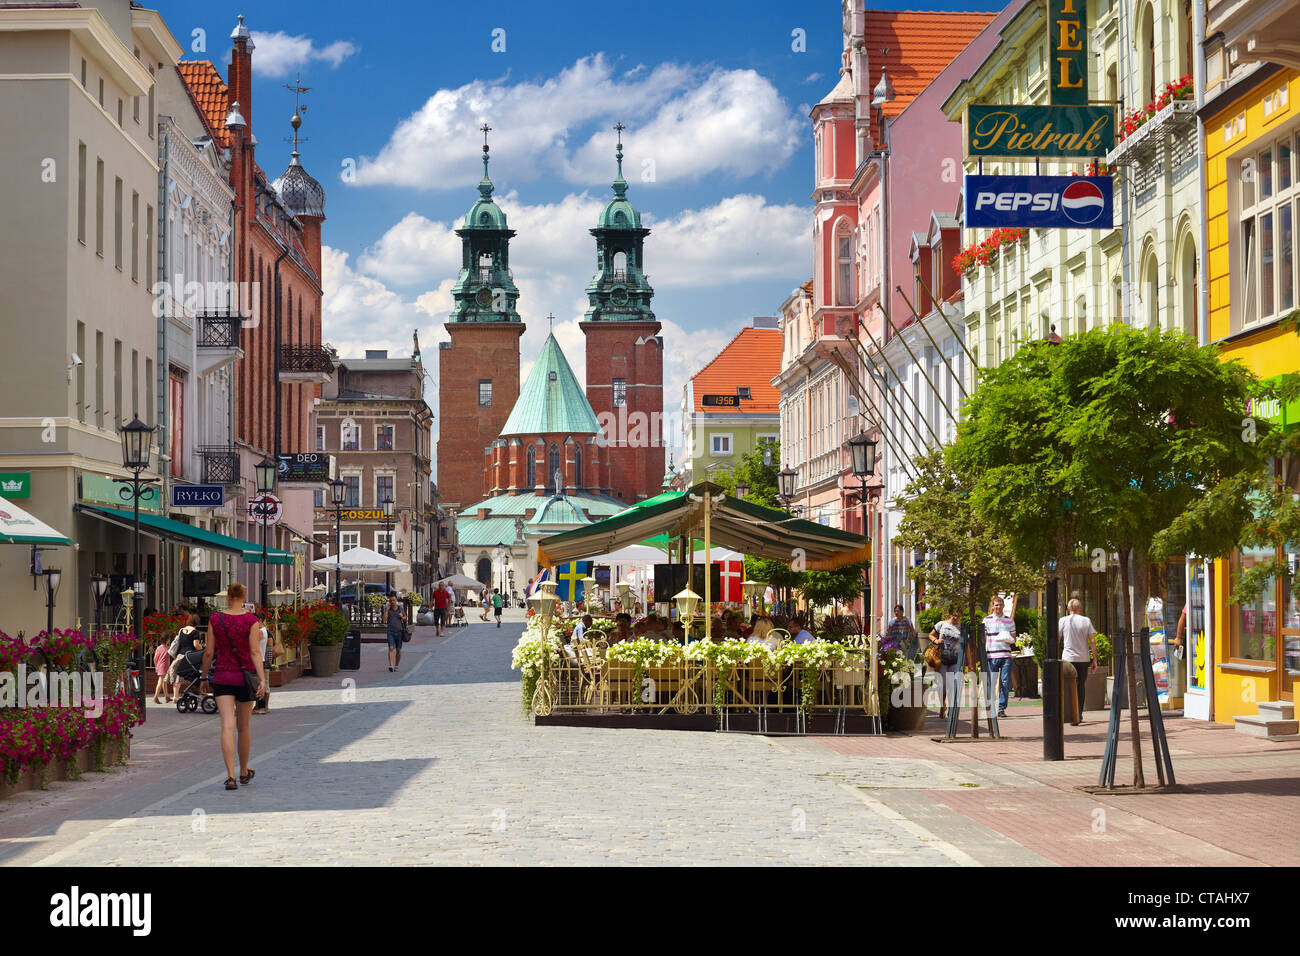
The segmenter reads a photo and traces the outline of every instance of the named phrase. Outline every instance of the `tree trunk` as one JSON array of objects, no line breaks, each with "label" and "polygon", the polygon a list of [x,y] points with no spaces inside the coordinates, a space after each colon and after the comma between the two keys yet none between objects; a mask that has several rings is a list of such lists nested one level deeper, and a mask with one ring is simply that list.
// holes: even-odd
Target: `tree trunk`
[{"label": "tree trunk", "polygon": [[[1125,615],[1128,620],[1123,651],[1128,662],[1126,678],[1128,687],[1127,693],[1130,717],[1131,746],[1133,758],[1133,786],[1141,788],[1145,785],[1142,761],[1140,727],[1138,708],[1136,668],[1138,659],[1136,653],[1138,636],[1136,624],[1137,620],[1134,589],[1129,575],[1131,548],[1125,546],[1119,550],[1120,570],[1125,597]],[[1145,574],[1145,566],[1140,569]],[[1139,564],[1144,564],[1139,557]]]}]

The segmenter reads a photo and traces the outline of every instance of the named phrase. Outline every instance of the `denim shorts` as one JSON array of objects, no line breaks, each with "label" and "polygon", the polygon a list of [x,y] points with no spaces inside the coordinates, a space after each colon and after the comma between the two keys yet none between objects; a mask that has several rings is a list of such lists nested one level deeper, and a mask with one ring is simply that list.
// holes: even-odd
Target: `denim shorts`
[{"label": "denim shorts", "polygon": [[390,649],[394,648],[400,650],[403,644],[403,637],[402,632],[387,631],[387,642]]}]

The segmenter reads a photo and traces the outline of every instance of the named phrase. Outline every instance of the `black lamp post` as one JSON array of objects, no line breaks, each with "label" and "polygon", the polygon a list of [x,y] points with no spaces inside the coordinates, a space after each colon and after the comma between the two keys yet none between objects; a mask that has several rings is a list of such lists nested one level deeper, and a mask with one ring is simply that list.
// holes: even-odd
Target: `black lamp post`
[{"label": "black lamp post", "polygon": [[[394,550],[392,542],[393,516],[394,502],[391,496],[386,495],[381,504],[384,519],[386,548],[385,552],[387,557],[394,557]],[[385,582],[386,586],[385,599],[391,592],[391,584],[392,574],[390,570],[385,575]]]},{"label": "black lamp post", "polygon": [[[792,507],[795,495],[795,490],[797,478],[797,470],[787,467],[777,473],[778,489],[778,496],[787,512],[793,516],[793,511]],[[790,603],[790,592],[788,587],[782,589],[787,597],[783,603]]]},{"label": "black lamp post", "polygon": [[142,478],[141,473],[149,468],[152,436],[155,429],[142,423],[136,415],[119,430],[122,447],[123,467],[134,474],[131,479],[114,479],[123,485],[119,494],[125,498],[129,493],[133,507],[133,557],[132,561],[134,590],[132,615],[135,641],[135,659],[132,663],[138,682],[136,691],[143,721],[145,712],[143,673],[144,669],[144,655],[142,639],[143,582],[141,574],[139,503],[143,488],[156,482],[156,478]]},{"label": "black lamp post", "polygon": [[[264,501],[257,506],[259,520],[262,525],[262,560],[260,590],[260,605],[263,609],[268,606],[267,564],[268,560],[267,543],[267,530],[270,516],[273,512],[273,505]],[[277,469],[277,464],[264,457],[255,467],[257,493],[263,498],[272,494],[275,488]]]},{"label": "black lamp post", "polygon": [[339,477],[329,483],[332,503],[336,513],[336,561],[335,584],[335,600],[336,606],[341,606],[341,569],[339,561],[341,550],[341,512],[347,489],[346,483]]},{"label": "black lamp post", "polygon": [[47,632],[52,632],[54,628],[54,619],[55,597],[61,578],[61,573],[59,569],[47,569],[43,572],[47,582]]},{"label": "black lamp post", "polygon": [[110,580],[105,575],[93,574],[91,580],[92,596],[95,602],[95,617],[94,622],[96,637],[102,626],[102,609],[104,597]]},{"label": "black lamp post", "polygon": [[[865,432],[848,441],[850,453],[852,474],[860,480],[860,489],[851,496],[862,505],[863,532],[870,542],[870,530],[868,518],[868,503],[880,490],[880,485],[868,486],[867,479],[874,476],[876,459],[877,442],[870,439]],[[868,562],[868,566],[864,571],[863,600],[863,622],[864,634],[868,634],[872,615],[870,577],[872,563]]]}]

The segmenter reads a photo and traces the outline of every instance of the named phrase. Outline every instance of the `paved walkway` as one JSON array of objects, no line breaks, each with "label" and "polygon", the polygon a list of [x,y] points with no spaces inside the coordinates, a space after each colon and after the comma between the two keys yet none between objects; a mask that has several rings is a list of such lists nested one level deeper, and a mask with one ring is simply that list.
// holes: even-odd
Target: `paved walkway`
[{"label": "paved walkway", "polygon": [[[1245,828],[1276,835],[1287,828],[1251,784],[1265,778],[1283,780],[1277,799],[1294,801],[1300,754],[1260,750],[1246,759],[1269,764],[1236,788],[1197,794],[1100,800],[1073,791],[1074,776],[1096,776],[1088,767],[1034,762],[1035,741],[940,746],[923,737],[770,739],[746,735],[532,726],[523,716],[516,673],[509,670],[509,652],[520,632],[522,612],[514,611],[502,628],[476,622],[439,640],[420,627],[396,675],[387,672],[383,645],[363,645],[363,669],[330,679],[302,679],[274,693],[271,716],[254,719],[253,785],[228,794],[217,746],[216,718],[151,707],[148,723],[137,734],[131,767],[0,802],[0,864],[47,864],[536,863],[768,863],[916,865],[1276,862],[1273,855],[1223,848],[1232,841],[1186,832],[1206,818],[1253,806],[1266,816]],[[1104,808],[1103,828],[1096,830],[1097,807]]]}]

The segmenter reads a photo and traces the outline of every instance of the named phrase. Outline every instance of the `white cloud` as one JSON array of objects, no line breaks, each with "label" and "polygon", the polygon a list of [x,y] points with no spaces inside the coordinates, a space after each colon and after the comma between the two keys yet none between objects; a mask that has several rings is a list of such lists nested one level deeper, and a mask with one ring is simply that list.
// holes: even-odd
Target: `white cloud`
[{"label": "white cloud", "polygon": [[[523,181],[552,176],[580,184],[612,178],[614,121],[628,122],[626,175],[630,182],[686,182],[717,172],[746,176],[780,167],[799,145],[805,132],[803,119],[789,109],[771,82],[752,70],[712,70],[690,65],[662,64],[650,70],[642,66],[618,75],[603,54],[595,54],[540,82],[472,81],[460,87],[435,91],[420,110],[403,120],[376,156],[360,158],[355,185],[401,185],[424,189],[457,188],[480,175],[479,126],[486,121],[492,128],[492,170],[494,181]],[[643,179],[647,159],[653,163],[653,178]],[[569,147],[574,136],[586,136],[580,147]]]},{"label": "white cloud", "polygon": [[322,47],[317,47],[312,39],[304,35],[290,35],[282,31],[271,33],[253,31],[252,36],[255,48],[253,55],[254,69],[256,73],[272,77],[286,76],[294,70],[305,67],[313,61],[321,61],[336,69],[345,59],[359,52],[359,47],[348,41],[336,41]]},{"label": "white cloud", "polygon": [[430,281],[459,271],[461,260],[461,239],[453,233],[457,223],[438,224],[412,211],[390,229],[375,244],[364,251],[358,259],[358,267],[364,272],[388,282],[404,285]]},{"label": "white cloud", "polygon": [[816,82],[822,78],[823,74],[819,72],[814,72],[805,78],[801,83],[808,84]]}]

